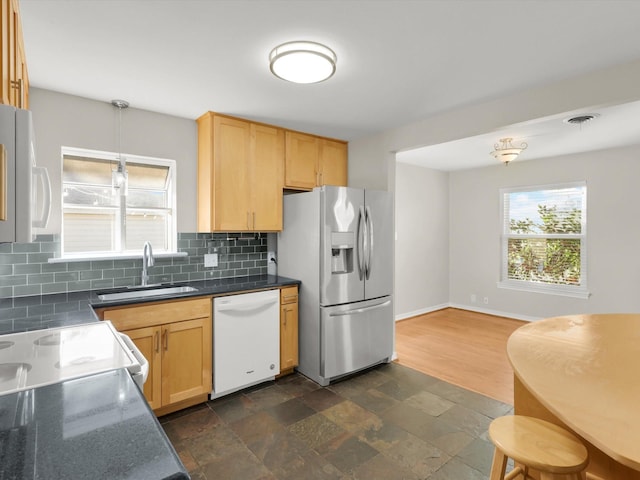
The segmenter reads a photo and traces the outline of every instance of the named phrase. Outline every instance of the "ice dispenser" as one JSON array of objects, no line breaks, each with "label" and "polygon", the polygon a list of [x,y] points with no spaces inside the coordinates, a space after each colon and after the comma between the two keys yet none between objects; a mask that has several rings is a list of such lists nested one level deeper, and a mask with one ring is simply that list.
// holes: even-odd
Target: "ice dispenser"
[{"label": "ice dispenser", "polygon": [[355,236],[353,232],[332,232],[331,237],[331,270],[332,274],[349,273],[353,271],[353,251],[355,243]]}]

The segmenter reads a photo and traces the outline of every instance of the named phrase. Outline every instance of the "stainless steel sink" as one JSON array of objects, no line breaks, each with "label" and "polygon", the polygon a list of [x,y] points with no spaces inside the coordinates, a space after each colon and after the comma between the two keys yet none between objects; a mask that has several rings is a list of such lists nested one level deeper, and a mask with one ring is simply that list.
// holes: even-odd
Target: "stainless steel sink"
[{"label": "stainless steel sink", "polygon": [[144,298],[152,296],[157,296],[184,293],[197,291],[197,288],[189,286],[162,286],[145,289],[121,291],[122,292],[104,293],[98,294],[98,298],[103,301],[131,299],[138,298]]}]

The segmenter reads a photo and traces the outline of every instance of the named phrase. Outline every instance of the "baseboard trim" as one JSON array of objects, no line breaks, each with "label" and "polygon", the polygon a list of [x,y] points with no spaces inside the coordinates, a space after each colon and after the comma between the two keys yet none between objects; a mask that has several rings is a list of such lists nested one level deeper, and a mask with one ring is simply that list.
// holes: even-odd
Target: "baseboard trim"
[{"label": "baseboard trim", "polygon": [[544,317],[536,317],[501,311],[483,308],[473,305],[468,305],[453,303],[446,303],[409,312],[395,315],[395,322],[429,313],[447,308],[453,308],[491,315],[505,317],[530,322],[536,321],[541,319]]},{"label": "baseboard trim", "polygon": [[401,314],[395,315],[395,321],[399,321],[421,315],[444,309],[449,307],[450,305],[447,303],[443,304],[413,311]]}]

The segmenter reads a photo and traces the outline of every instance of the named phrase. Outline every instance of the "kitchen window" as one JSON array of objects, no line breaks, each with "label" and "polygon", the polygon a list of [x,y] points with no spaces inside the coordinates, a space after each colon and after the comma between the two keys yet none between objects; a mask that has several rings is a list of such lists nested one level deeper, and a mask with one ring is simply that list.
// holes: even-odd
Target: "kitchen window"
[{"label": "kitchen window", "polygon": [[175,192],[175,161],[129,155],[122,155],[126,162],[127,181],[119,187],[115,173],[119,163],[119,154],[68,148],[62,150],[63,169],[62,190],[63,217],[62,224],[62,258],[115,257],[139,254],[146,240],[151,242],[155,252],[175,252],[176,247]]},{"label": "kitchen window", "polygon": [[502,217],[501,279],[498,286],[504,288],[508,288],[584,298],[588,298],[586,269],[586,197],[587,189],[585,181],[555,185],[500,189]]}]

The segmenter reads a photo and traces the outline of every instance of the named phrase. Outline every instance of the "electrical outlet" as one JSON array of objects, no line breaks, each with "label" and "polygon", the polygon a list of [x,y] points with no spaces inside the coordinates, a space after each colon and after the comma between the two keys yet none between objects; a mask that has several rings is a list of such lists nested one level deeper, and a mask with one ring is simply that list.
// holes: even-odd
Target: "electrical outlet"
[{"label": "electrical outlet", "polygon": [[217,267],[218,265],[218,256],[217,252],[212,254],[205,254],[204,257],[204,266],[207,267]]},{"label": "electrical outlet", "polygon": [[485,304],[489,304],[489,299],[488,297],[484,297],[483,299],[483,303]]}]

